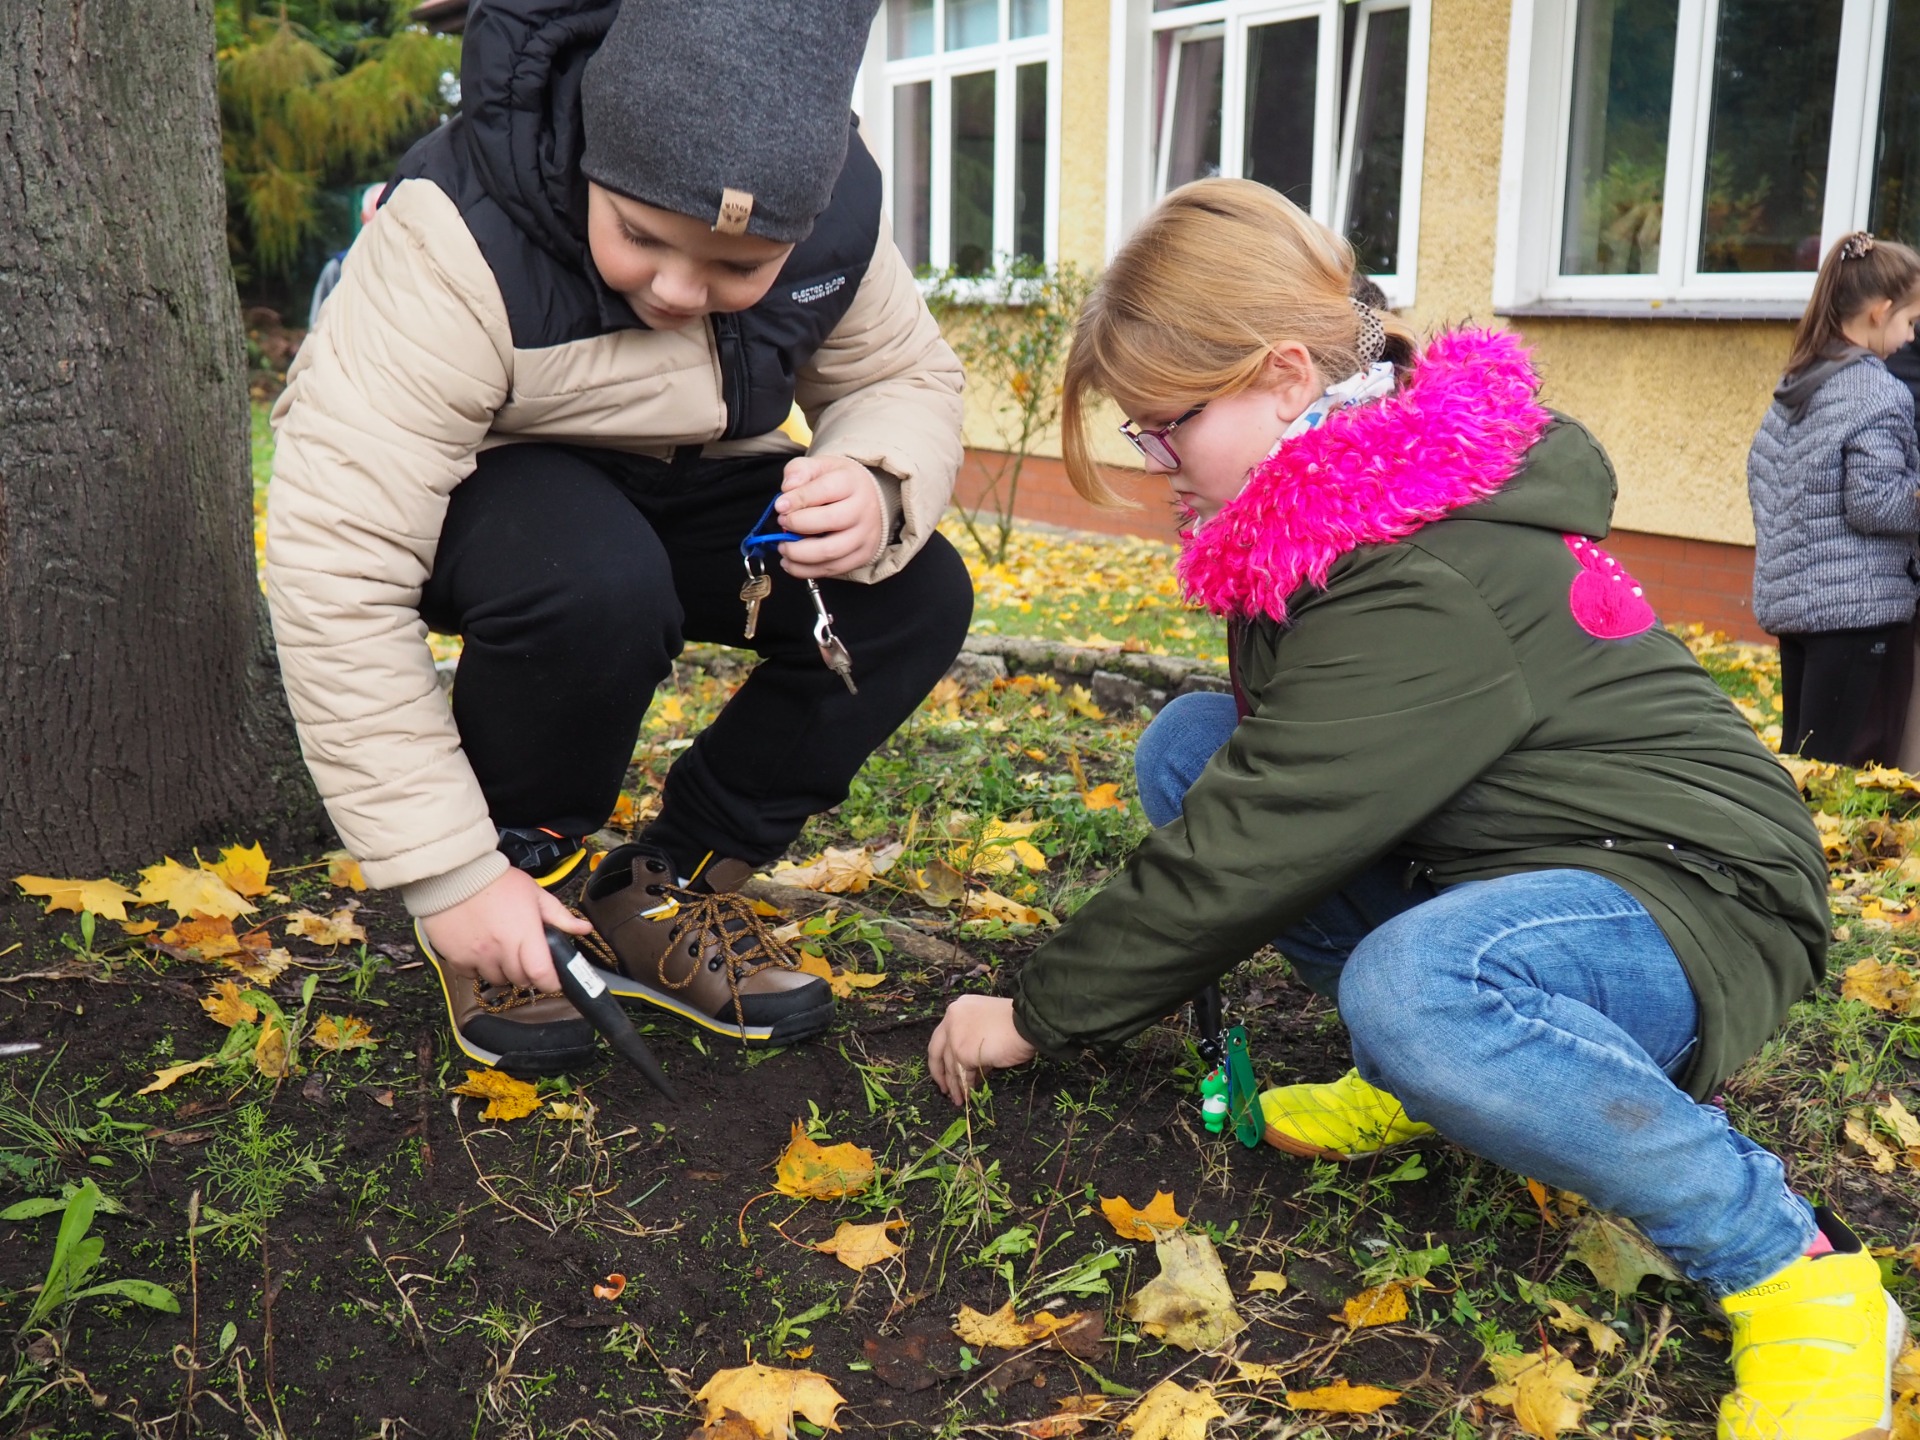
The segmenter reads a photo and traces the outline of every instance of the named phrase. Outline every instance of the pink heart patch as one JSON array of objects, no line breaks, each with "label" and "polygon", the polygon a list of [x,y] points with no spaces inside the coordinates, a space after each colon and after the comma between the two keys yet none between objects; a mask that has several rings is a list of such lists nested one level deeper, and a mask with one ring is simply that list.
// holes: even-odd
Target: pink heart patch
[{"label": "pink heart patch", "polygon": [[1642,588],[1616,560],[1586,538],[1570,534],[1562,537],[1581,567],[1572,584],[1568,600],[1573,616],[1584,631],[1600,639],[1626,639],[1643,633],[1657,624],[1657,617]]}]

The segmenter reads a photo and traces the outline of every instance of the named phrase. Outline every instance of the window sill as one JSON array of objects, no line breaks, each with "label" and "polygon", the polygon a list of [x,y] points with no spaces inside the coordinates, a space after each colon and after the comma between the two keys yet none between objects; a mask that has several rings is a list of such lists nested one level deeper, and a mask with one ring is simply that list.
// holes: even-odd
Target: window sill
[{"label": "window sill", "polygon": [[966,306],[1017,308],[1031,302],[1041,283],[1035,280],[1010,280],[992,277],[959,279],[943,282],[935,278],[917,277],[915,282],[923,299],[929,299],[943,290],[955,305]]},{"label": "window sill", "polygon": [[1557,299],[1494,307],[1495,315],[1512,318],[1575,318],[1689,321],[1799,321],[1805,308],[1805,302],[1775,299],[1735,300],[1583,300]]}]

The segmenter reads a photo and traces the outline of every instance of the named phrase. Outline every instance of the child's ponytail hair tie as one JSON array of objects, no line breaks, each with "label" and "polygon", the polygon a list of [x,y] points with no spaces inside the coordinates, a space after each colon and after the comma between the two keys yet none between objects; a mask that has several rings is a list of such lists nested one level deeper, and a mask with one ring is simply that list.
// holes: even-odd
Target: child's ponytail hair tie
[{"label": "child's ponytail hair tie", "polygon": [[1839,247],[1839,258],[1843,261],[1858,260],[1873,252],[1876,247],[1876,240],[1870,232],[1858,231],[1844,238]]},{"label": "child's ponytail hair tie", "polygon": [[1351,302],[1359,320],[1357,348],[1358,370],[1365,371],[1382,358],[1387,338],[1384,326],[1377,312],[1362,300],[1354,297]]}]

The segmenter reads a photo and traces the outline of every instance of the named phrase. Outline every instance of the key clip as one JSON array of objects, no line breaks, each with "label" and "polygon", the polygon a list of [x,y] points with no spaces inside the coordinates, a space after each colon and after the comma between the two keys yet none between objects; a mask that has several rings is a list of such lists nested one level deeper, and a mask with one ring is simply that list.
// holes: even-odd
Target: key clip
[{"label": "key clip", "polygon": [[752,560],[758,558],[764,568],[765,562],[764,553],[780,544],[805,539],[801,535],[779,529],[763,531],[775,515],[777,496],[769,504],[741,542],[740,549],[743,558],[748,559],[750,572]]}]

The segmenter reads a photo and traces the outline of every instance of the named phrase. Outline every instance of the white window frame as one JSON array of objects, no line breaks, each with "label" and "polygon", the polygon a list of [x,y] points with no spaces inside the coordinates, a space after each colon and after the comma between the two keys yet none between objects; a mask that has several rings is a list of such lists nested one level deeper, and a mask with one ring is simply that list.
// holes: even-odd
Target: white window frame
[{"label": "white window frame", "polygon": [[[937,273],[951,264],[951,80],[992,70],[995,75],[995,124],[993,257],[996,266],[1013,253],[1015,232],[1016,168],[1016,71],[1025,64],[1047,63],[1046,192],[1043,209],[1044,261],[1053,265],[1058,253],[1063,0],[1048,0],[1048,26],[1044,35],[946,51],[946,0],[934,0],[935,54],[908,59],[888,60],[887,5],[879,5],[859,79],[857,109],[874,120],[865,131],[882,170],[884,203],[889,219],[895,212],[892,121],[894,88],[906,84],[932,81],[931,145],[928,264]],[[999,34],[1010,35],[1012,0],[998,0]]]},{"label": "white window frame", "polygon": [[[1224,36],[1222,91],[1221,174],[1238,176],[1244,168],[1247,36],[1249,29],[1270,23],[1313,18],[1320,20],[1316,94],[1315,147],[1310,213],[1331,228],[1345,230],[1350,147],[1357,118],[1359,65],[1370,18],[1381,11],[1403,9],[1410,14],[1397,273],[1375,277],[1395,309],[1412,304],[1415,298],[1432,0],[1216,0],[1156,13],[1150,0],[1111,0],[1106,252],[1111,255],[1159,197],[1171,141],[1170,129],[1152,99],[1157,45],[1162,33],[1211,32]],[[1360,11],[1353,55],[1342,55],[1344,14],[1355,5]],[[1342,74],[1347,78],[1345,107],[1341,108]],[[1161,111],[1174,98],[1170,84]]]},{"label": "white window frame", "polygon": [[[1655,272],[1644,275],[1560,275],[1578,0],[1515,0],[1512,11],[1493,291],[1495,312],[1621,316],[1797,318],[1813,289],[1813,271],[1705,273],[1696,268],[1701,238],[1719,0],[1679,0],[1660,251]],[[1846,232],[1864,227],[1870,205],[1884,44],[1891,0],[1844,0],[1822,216],[1821,253]]]}]

